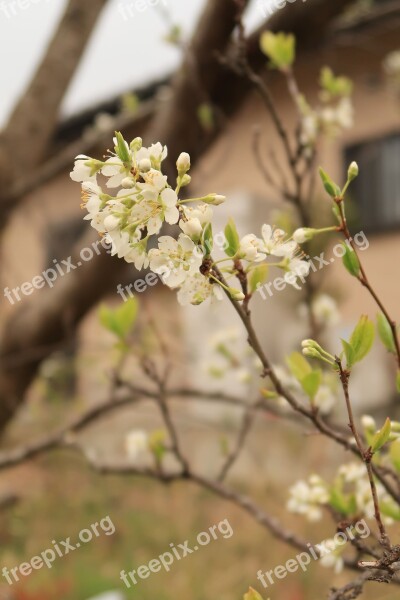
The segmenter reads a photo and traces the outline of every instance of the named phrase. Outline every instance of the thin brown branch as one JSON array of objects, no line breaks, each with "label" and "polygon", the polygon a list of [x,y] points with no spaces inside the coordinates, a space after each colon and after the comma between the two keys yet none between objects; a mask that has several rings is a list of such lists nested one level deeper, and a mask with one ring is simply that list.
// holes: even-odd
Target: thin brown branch
[{"label": "thin brown branch", "polygon": [[355,439],[360,456],[365,464],[368,476],[374,507],[374,514],[380,533],[380,541],[383,546],[387,548],[391,547],[390,540],[383,522],[380,510],[377,490],[373,474],[372,465],[372,461],[373,453],[368,449],[364,448],[363,442],[356,426],[351,402],[349,392],[349,382],[350,372],[343,369],[340,359],[337,359],[336,363],[339,369],[341,382],[345,398],[346,406],[349,419],[349,426]]},{"label": "thin brown branch", "polygon": [[359,256],[356,245],[349,230],[345,214],[343,198],[336,198],[335,200],[340,212],[341,224],[342,231],[347,242],[355,253],[357,257],[360,269],[360,273],[357,277],[361,284],[366,288],[385,317],[391,329],[393,340],[395,345],[398,368],[400,369],[400,343],[398,335],[398,327],[396,321],[391,316],[371,284],[368,278]]}]

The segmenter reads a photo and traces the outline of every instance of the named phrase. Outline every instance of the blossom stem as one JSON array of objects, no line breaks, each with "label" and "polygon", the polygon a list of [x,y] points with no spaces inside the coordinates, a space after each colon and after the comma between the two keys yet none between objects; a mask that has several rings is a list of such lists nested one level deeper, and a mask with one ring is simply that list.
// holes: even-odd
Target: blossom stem
[{"label": "blossom stem", "polygon": [[361,457],[366,466],[374,507],[374,514],[380,533],[380,541],[383,546],[389,549],[391,548],[390,540],[382,520],[379,504],[378,495],[372,468],[372,458],[373,454],[370,448],[368,450],[364,448],[363,442],[355,424],[354,415],[350,399],[349,390],[349,384],[350,372],[344,369],[341,360],[337,357],[336,362],[339,369],[340,377],[345,398],[346,406],[349,419],[349,426],[353,434]]}]

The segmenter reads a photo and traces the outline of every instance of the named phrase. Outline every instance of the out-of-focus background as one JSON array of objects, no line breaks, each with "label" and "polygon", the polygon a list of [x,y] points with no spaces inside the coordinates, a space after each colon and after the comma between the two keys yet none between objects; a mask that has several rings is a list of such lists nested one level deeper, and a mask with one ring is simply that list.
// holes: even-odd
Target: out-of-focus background
[{"label": "out-of-focus background", "polygon": [[[133,266],[90,250],[97,237],[81,217],[79,188],[69,177],[75,155],[83,153],[100,158],[111,145],[112,131],[120,129],[128,140],[141,135],[148,144],[159,140],[169,146],[169,172],[181,150],[190,152],[193,162],[191,196],[200,196],[211,191],[227,196],[225,204],[215,209],[217,232],[232,215],[242,235],[258,231],[263,223],[296,225],[294,210],[263,177],[254,150],[256,131],[260,134],[262,153],[277,179],[286,177],[280,142],[262,100],[246,81],[222,63],[236,37],[234,0],[88,0],[3,0],[0,4],[0,217],[0,424],[4,450],[31,442],[107,398],[115,359],[112,336],[101,328],[98,316],[99,302],[119,306],[118,284],[126,286],[137,278]],[[116,527],[115,535],[101,538],[11,586],[0,580],[1,600],[84,600],[115,589],[124,598],[238,599],[249,585],[257,586],[256,574],[288,559],[295,553],[278,542],[237,508],[184,482],[167,487],[137,478],[95,475],[73,451],[65,449],[0,472],[1,566],[13,567],[43,551],[53,540],[64,539],[109,514]],[[352,159],[359,163],[360,175],[350,194],[352,232],[363,232],[362,259],[389,311],[396,315],[399,306],[400,216],[400,66],[386,61],[399,47],[400,3],[396,0],[272,2],[253,0],[244,15],[249,60],[265,79],[287,128],[295,127],[295,110],[282,79],[270,69],[257,44],[262,28],[294,32],[298,40],[295,73],[303,94],[311,104],[318,102],[319,71],[326,65],[354,82],[352,123],[339,136],[324,138],[319,145],[317,163],[341,182]],[[328,476],[348,457],[342,450],[273,416],[261,416],[229,479],[315,543],[330,535],[330,530],[305,524],[284,511],[288,486],[314,470]],[[160,284],[136,295],[140,305],[139,322],[155,321],[174,363],[173,380],[177,385],[219,389],[247,397],[255,391],[245,372],[234,369],[228,377],[215,380],[208,367],[211,349],[220,330],[229,331],[239,352],[245,352],[246,338],[226,305],[180,308],[175,295]],[[276,365],[308,335],[304,290],[286,290],[255,299],[254,313],[261,339]],[[229,440],[237,425],[237,414],[231,409],[193,403],[177,407],[176,417],[184,446],[199,469],[213,475],[222,440]],[[327,346],[338,352],[340,339],[349,335],[361,312],[375,316],[375,305],[336,259],[314,275],[322,294],[332,296],[340,313],[323,332]],[[152,407],[145,405],[119,410],[84,431],[78,440],[86,452],[110,459],[124,457],[124,436],[132,429],[154,430],[160,424]],[[392,386],[395,366],[378,344],[354,378],[354,402],[359,412],[381,416],[390,409],[395,417],[398,398]],[[231,539],[217,541],[195,556],[126,590],[118,573],[142,564],[227,517],[235,531]],[[315,599],[332,583],[333,573],[315,564],[307,573],[288,578],[271,591],[271,598]],[[312,192],[317,225],[329,217],[329,204],[319,183]],[[64,270],[40,290],[28,284],[50,267],[55,273],[59,264]],[[396,598],[374,583],[366,598]],[[324,251],[331,258],[334,241],[327,237]],[[70,255],[76,268],[67,273]],[[143,377],[131,364],[132,377]]]}]

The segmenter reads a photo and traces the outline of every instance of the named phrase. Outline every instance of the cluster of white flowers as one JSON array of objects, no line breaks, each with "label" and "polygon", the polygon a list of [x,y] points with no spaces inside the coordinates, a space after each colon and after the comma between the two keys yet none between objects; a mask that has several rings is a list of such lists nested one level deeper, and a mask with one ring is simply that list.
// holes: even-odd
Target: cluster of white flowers
[{"label": "cluster of white flowers", "polygon": [[351,128],[354,122],[354,110],[352,102],[349,97],[342,97],[335,106],[325,106],[314,109],[308,107],[302,119],[301,140],[302,144],[306,146],[311,146],[315,144],[317,137],[321,134],[333,137],[339,135],[344,130]]},{"label": "cluster of white flowers", "polygon": [[[134,264],[137,269],[148,268],[159,275],[164,283],[172,289],[178,289],[178,299],[181,304],[199,304],[212,297],[223,298],[223,288],[237,301],[245,300],[244,292],[223,283],[210,256],[213,242],[211,223],[213,216],[212,205],[217,206],[226,198],[213,193],[203,197],[179,200],[179,192],[192,181],[188,173],[191,166],[190,155],[182,152],[177,161],[177,177],[175,190],[171,187],[162,171],[162,164],[167,155],[167,148],[160,143],[144,148],[141,138],[135,138],[129,145],[117,131],[114,140],[114,150],[104,162],[84,155],[78,155],[70,178],[82,184],[82,206],[89,213],[85,217],[111,246],[112,254]],[[250,276],[256,265],[270,257],[277,257],[280,261],[273,264],[282,269],[288,282],[297,287],[297,276],[308,274],[310,266],[303,258],[299,247],[295,241],[288,239],[284,231],[265,224],[262,228],[262,239],[251,233],[240,240],[234,226],[235,249],[225,260],[232,263],[231,267],[221,266],[219,270],[226,279],[237,276],[235,260],[245,261],[246,274]],[[164,222],[179,227],[181,232],[177,238],[166,235],[158,238],[158,247],[148,250],[150,237],[159,235]],[[98,180],[101,175],[105,179],[107,192],[103,190]]]},{"label": "cluster of white flowers", "polygon": [[[323,507],[329,505],[332,500],[332,507],[337,509],[332,498],[340,496],[349,508],[350,514],[370,518],[374,518],[374,507],[368,475],[364,464],[352,462],[339,467],[333,485],[329,485],[316,475],[311,475],[308,481],[300,480],[289,489],[290,496],[286,508],[291,512],[304,515],[310,521],[319,521],[323,515]],[[376,482],[377,491],[382,518],[386,525],[391,525],[396,521],[400,520],[400,512],[395,502],[380,483]]]},{"label": "cluster of white flowers", "polygon": [[292,486],[289,491],[290,495],[287,505],[287,509],[291,512],[306,516],[308,520],[312,522],[319,521],[323,515],[322,507],[328,504],[330,496],[328,488],[322,479],[317,475],[311,475],[307,481],[301,480]]}]

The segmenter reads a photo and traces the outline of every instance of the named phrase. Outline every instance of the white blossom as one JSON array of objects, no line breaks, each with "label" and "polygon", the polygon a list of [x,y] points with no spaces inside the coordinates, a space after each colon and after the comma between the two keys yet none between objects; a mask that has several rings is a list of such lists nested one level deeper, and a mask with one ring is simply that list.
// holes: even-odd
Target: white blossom
[{"label": "white blossom", "polygon": [[241,258],[247,261],[252,262],[258,262],[264,260],[266,257],[265,253],[262,252],[263,246],[263,241],[258,238],[253,234],[248,234],[241,239],[238,252]]},{"label": "white blossom", "polygon": [[135,460],[141,455],[149,449],[149,440],[148,436],[146,432],[141,430],[133,430],[126,435],[125,440],[125,447],[127,455],[130,459]]},{"label": "white blossom", "polygon": [[197,273],[202,263],[203,257],[192,240],[186,235],[180,234],[177,240],[169,236],[163,236],[159,238],[159,242],[158,249],[152,249],[149,253],[150,267],[153,272],[162,275],[163,281],[166,285],[172,288],[180,287],[191,274]]},{"label": "white blossom", "polygon": [[82,183],[91,181],[96,183],[96,174],[92,174],[93,166],[92,164],[93,162],[91,158],[85,155],[78,155],[75,160],[73,171],[70,173],[70,177],[73,181]]},{"label": "white blossom", "polygon": [[223,291],[219,285],[211,283],[208,278],[205,277],[199,273],[195,273],[187,278],[178,292],[177,296],[179,302],[183,307],[190,304],[197,305],[202,303],[209,298],[213,299],[222,300],[224,296]]},{"label": "white blossom", "polygon": [[160,174],[152,177],[151,183],[147,183],[142,185],[138,198],[138,202],[133,206],[130,216],[130,222],[141,227],[146,227],[149,235],[158,234],[164,221],[170,224],[176,224],[179,219],[179,211],[177,207],[178,198],[174,190],[166,187],[166,178]]},{"label": "white blossom", "polygon": [[317,393],[314,399],[314,405],[319,408],[320,414],[329,414],[335,405],[336,403],[336,397],[333,391],[328,385],[322,384],[319,388]]},{"label": "white blossom", "polygon": [[265,224],[262,226],[263,246],[263,250],[266,254],[278,257],[291,257],[298,247],[295,241],[287,241],[285,232],[280,229],[273,229],[269,224]]},{"label": "white blossom", "polygon": [[333,539],[327,539],[320,544],[322,548],[330,551],[325,553],[320,557],[320,563],[323,567],[330,568],[334,569],[335,574],[338,574],[342,572],[344,565],[344,560],[342,556],[342,552],[344,548],[344,544],[339,543]]},{"label": "white blossom", "polygon": [[324,293],[319,295],[312,301],[311,310],[317,324],[321,326],[333,326],[337,324],[340,320],[340,316],[337,305],[336,301],[332,297]]},{"label": "white blossom", "polygon": [[322,507],[329,502],[329,493],[327,488],[323,481],[316,475],[311,475],[308,482],[301,480],[291,487],[289,491],[290,497],[287,504],[287,508],[290,512],[305,515],[308,520],[312,522],[320,520],[323,514]]}]

